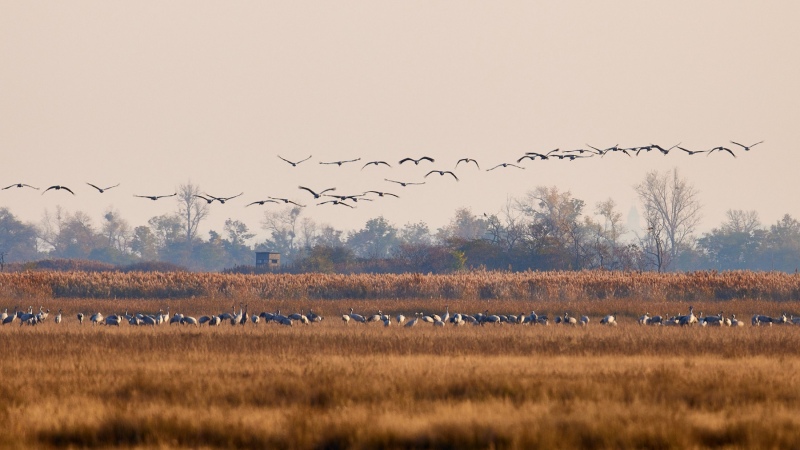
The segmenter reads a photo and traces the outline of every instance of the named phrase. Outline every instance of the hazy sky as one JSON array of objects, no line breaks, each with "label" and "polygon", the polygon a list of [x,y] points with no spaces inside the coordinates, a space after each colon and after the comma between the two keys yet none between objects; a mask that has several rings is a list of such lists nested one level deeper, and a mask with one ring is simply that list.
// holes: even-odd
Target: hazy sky
[{"label": "hazy sky", "polygon": [[[172,194],[178,185],[191,180],[213,196],[245,195],[222,205],[214,203],[203,229],[220,229],[227,217],[243,221],[262,237],[261,217],[277,205],[243,207],[267,196],[288,197],[313,206],[310,195],[297,189],[300,184],[319,189],[336,186],[339,194],[356,194],[368,188],[400,194],[349,210],[335,205],[306,207],[304,215],[339,228],[359,229],[367,219],[381,215],[397,225],[425,220],[433,229],[445,225],[458,207],[496,214],[509,199],[523,196],[534,187],[554,185],[587,202],[587,213],[602,199],[616,199],[624,218],[637,201],[633,188],[650,171],[676,168],[698,188],[704,212],[701,231],[723,221],[726,209],[757,210],[767,226],[787,212],[800,219],[796,174],[800,166],[800,16],[799,2],[673,1],[674,2],[604,1],[604,2],[387,1],[293,2],[221,1],[0,1],[0,185],[23,182],[42,187],[59,184],[71,187],[77,195],[32,190],[0,190],[0,202],[24,221],[39,222],[45,210],[87,211],[98,225],[111,206],[134,226],[177,208],[172,199],[153,202],[132,195]],[[458,167],[460,182],[431,175],[424,186],[401,188],[382,180],[418,181],[430,169],[450,170],[462,156],[478,159],[483,169],[515,160],[526,151],[680,143],[689,149],[767,141],[736,159],[724,154],[691,157],[678,152],[630,157],[618,154],[584,160],[524,162],[525,170],[480,171],[473,167]],[[434,156],[435,164],[397,167],[397,161],[406,156]],[[361,165],[321,166],[319,162],[362,157]],[[121,186],[101,195],[84,183]],[[314,158],[294,168],[276,158]],[[395,166],[361,168],[365,161],[386,160]]]}]

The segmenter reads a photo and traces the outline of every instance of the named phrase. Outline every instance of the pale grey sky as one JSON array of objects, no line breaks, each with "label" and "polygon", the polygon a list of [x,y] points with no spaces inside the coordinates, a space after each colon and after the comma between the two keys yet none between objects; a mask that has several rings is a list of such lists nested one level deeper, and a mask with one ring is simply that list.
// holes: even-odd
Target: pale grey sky
[{"label": "pale grey sky", "polygon": [[[625,217],[636,200],[633,188],[650,171],[677,168],[698,188],[703,206],[702,231],[720,224],[727,209],[757,210],[766,225],[789,213],[800,219],[800,208],[794,199],[800,137],[800,67],[795,48],[800,39],[798,2],[681,1],[669,2],[612,1],[492,2],[458,1],[216,2],[196,1],[86,2],[0,1],[0,146],[3,156],[0,184],[67,185],[77,193],[0,190],[0,203],[25,221],[39,222],[44,210],[60,204],[65,210],[88,212],[99,225],[104,210],[113,206],[135,227],[176,207],[174,201],[136,199],[133,194],[168,194],[190,179],[215,196],[245,195],[224,205],[214,204],[204,230],[220,228],[227,217],[240,220],[264,237],[260,222],[267,207],[243,206],[267,196],[287,197],[312,205],[311,196],[297,189],[300,184],[319,189],[334,186],[347,195],[369,189],[394,191],[402,198],[359,204],[353,211],[327,205],[305,209],[305,216],[346,229],[359,229],[367,219],[381,215],[397,225],[424,220],[434,229],[447,223],[457,207],[468,206],[477,214],[498,212],[509,198],[519,197],[539,185],[555,185],[586,201],[590,213],[598,201],[614,197]],[[450,170],[461,156],[476,158],[484,169],[519,158],[524,152],[597,146],[682,145],[695,150],[736,142],[751,143],[766,140],[748,154],[699,156],[647,154],[632,159],[619,154],[579,161],[525,162],[526,169],[485,171],[459,166],[459,182],[435,176],[423,186],[399,188],[382,179],[419,180],[431,168]],[[426,155],[438,160],[429,166],[396,166],[401,157]],[[361,164],[335,168],[318,162],[361,157]],[[313,158],[294,169],[279,160],[277,154],[292,159]],[[122,186],[100,195],[84,183]],[[394,168],[360,166],[370,160],[387,160]]]}]

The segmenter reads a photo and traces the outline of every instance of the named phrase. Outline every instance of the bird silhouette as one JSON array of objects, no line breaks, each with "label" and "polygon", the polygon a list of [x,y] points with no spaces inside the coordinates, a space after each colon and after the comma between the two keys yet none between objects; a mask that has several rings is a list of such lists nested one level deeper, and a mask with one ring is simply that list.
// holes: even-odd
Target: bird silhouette
[{"label": "bird silhouette", "polygon": [[346,206],[350,208],[354,207],[348,204],[347,204],[343,201],[337,199],[335,200],[324,201],[320,203],[317,204],[320,205],[327,204],[338,205],[342,205]]},{"label": "bird silhouette", "polygon": [[426,174],[425,177],[429,176],[430,174],[437,173],[441,176],[444,176],[445,174],[449,174],[453,176],[453,178],[457,181],[459,181],[458,177],[451,171],[433,170],[432,170]]},{"label": "bird silhouette", "polygon": [[[269,200],[265,200],[255,201],[244,206],[246,207],[257,204],[261,206],[262,206],[266,203],[274,203],[279,204],[281,203],[277,200],[273,199],[267,199]],[[288,204],[288,199],[287,202]]]},{"label": "bird silhouette", "polygon": [[426,160],[433,163],[435,161],[432,157],[424,156],[417,159],[412,158],[408,157],[404,158],[399,161],[399,164],[410,161],[415,163],[415,165],[418,165],[421,161]]},{"label": "bird silhouette", "polygon": [[577,154],[589,153],[593,155],[598,153],[595,152],[597,151],[580,148],[580,149],[569,150],[562,152],[565,153],[579,153]]},{"label": "bird silhouette", "polygon": [[404,187],[405,187],[412,185],[422,185],[426,183],[424,182],[406,182],[398,181],[387,179],[385,179],[385,181],[392,182],[400,185]]},{"label": "bird silhouette", "polygon": [[209,204],[213,203],[214,199],[213,198],[209,198],[201,195],[194,195],[194,197],[199,198],[205,200]]},{"label": "bird silhouette", "polygon": [[723,151],[727,152],[733,156],[733,157],[737,157],[736,156],[732,150],[728,148],[722,146],[718,146],[713,148],[709,150],[707,156],[708,156],[715,151]]},{"label": "bird silhouette", "polygon": [[503,168],[510,167],[514,167],[520,169],[524,169],[523,167],[519,166],[509,163],[502,163],[489,169],[487,169],[487,171],[491,171],[498,168],[503,167]]},{"label": "bird silhouette", "polygon": [[614,147],[609,148],[605,150],[601,157],[605,156],[607,153],[612,152],[621,152],[630,157],[632,157],[631,156],[628,149],[618,147],[616,144]]},{"label": "bird silhouette", "polygon": [[173,197],[177,195],[177,193],[173,193],[175,194],[167,195],[154,196],[138,195],[134,195],[134,197],[145,198],[151,199],[151,200],[155,201],[161,198],[164,198]]},{"label": "bird silhouette", "polygon": [[312,157],[312,155],[302,160],[295,162],[290,161],[284,158],[279,155],[277,155],[280,159],[288,163],[294,167],[303,162],[306,161]]},{"label": "bird silhouette", "polygon": [[213,200],[215,200],[223,204],[227,201],[238,197],[244,194],[243,193],[242,191],[241,193],[230,197],[217,197],[210,195],[206,193],[205,195],[209,197]]},{"label": "bird silhouette", "polygon": [[2,189],[2,190],[6,190],[13,187],[21,188],[26,187],[32,188],[38,190],[39,190],[39,188],[23,183],[16,183],[3,188]]},{"label": "bird silhouette", "polygon": [[598,155],[603,156],[604,154],[607,150],[603,150],[588,144],[587,145],[593,152],[594,153]]},{"label": "bird silhouette", "polygon": [[530,152],[521,157],[515,162],[520,163],[521,163],[521,161],[525,159],[529,159],[535,161],[536,157],[542,160],[546,160],[549,159],[549,156],[543,154],[532,152]]},{"label": "bird silhouette", "polygon": [[399,198],[399,196],[395,194],[387,192],[385,192],[370,190],[371,191],[367,191],[363,194],[372,193],[374,193],[378,195],[380,197],[388,196],[392,196],[398,198]]},{"label": "bird silhouette", "polygon": [[708,150],[704,150],[696,151],[689,150],[685,148],[678,146],[677,148],[687,153],[691,156],[691,155],[703,153],[708,152]]},{"label": "bird silhouette", "polygon": [[373,161],[366,163],[362,168],[361,170],[370,165],[374,165],[377,166],[382,164],[387,166],[391,168],[391,165],[384,161]]},{"label": "bird silhouette", "polygon": [[[365,194],[353,195],[339,195],[325,194],[325,196],[335,198],[339,200],[339,201],[352,200],[352,201],[357,203],[358,202],[360,197],[364,197]],[[363,198],[360,200],[367,201],[372,201],[371,199],[367,198]]]},{"label": "bird silhouette", "polygon": [[574,159],[587,158],[594,156],[592,155],[582,155],[568,154],[566,155],[552,155],[552,157],[556,157],[560,160],[566,159],[572,161],[576,160]]},{"label": "bird silhouette", "polygon": [[480,167],[478,163],[475,159],[467,158],[463,158],[458,160],[455,166],[456,169],[460,163],[463,162],[466,164],[468,164],[471,162],[475,164],[478,169],[480,169]]},{"label": "bird silhouette", "polygon": [[764,142],[763,140],[753,144],[752,144],[748,146],[738,143],[734,141],[729,141],[732,143],[743,148],[744,151],[748,151],[752,148],[759,144]]},{"label": "bird silhouette", "polygon": [[274,200],[276,200],[284,203],[285,204],[290,204],[290,203],[300,207],[305,207],[305,205],[302,205],[290,200],[286,198],[281,198],[269,197],[269,199]]},{"label": "bird silhouette", "polygon": [[358,158],[350,160],[345,160],[329,162],[320,162],[320,164],[332,165],[336,165],[341,166],[346,163],[359,161],[362,158]]},{"label": "bird silhouette", "polygon": [[314,197],[314,199],[319,199],[325,192],[332,191],[333,191],[337,188],[328,188],[323,190],[318,193],[308,188],[303,186],[299,186],[299,189],[302,189],[307,191],[311,193]]},{"label": "bird silhouette", "polygon": [[55,185],[49,187],[42,192],[42,196],[45,193],[50,190],[64,190],[71,193],[73,195],[75,195],[73,191],[67,187],[65,186]]},{"label": "bird silhouette", "polygon": [[119,183],[115,185],[103,188],[101,188],[91,183],[86,183],[90,186],[98,190],[101,194],[105,192],[105,191],[113,188],[119,186]]}]

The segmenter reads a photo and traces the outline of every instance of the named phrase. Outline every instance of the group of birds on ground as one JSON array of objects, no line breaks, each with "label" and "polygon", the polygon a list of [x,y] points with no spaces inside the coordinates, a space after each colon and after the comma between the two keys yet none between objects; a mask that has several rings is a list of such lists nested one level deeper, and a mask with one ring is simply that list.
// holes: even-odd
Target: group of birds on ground
[{"label": "group of birds on ground", "polygon": [[[349,313],[341,316],[342,321],[347,325],[351,322],[367,324],[374,322],[381,322],[387,327],[393,324],[406,327],[415,327],[419,322],[428,323],[441,328],[447,325],[460,326],[470,324],[480,326],[489,324],[550,325],[551,319],[545,314],[537,314],[534,310],[529,314],[523,313],[517,314],[491,314],[488,309],[482,313],[472,314],[455,313],[451,315],[447,305],[444,315],[432,314],[414,313],[413,318],[400,314],[393,317],[379,310],[374,315],[363,315],[355,313],[352,307]],[[656,315],[651,317],[647,312],[638,319],[639,325],[666,326],[744,326],[743,322],[737,319],[734,313],[729,317],[724,317],[722,312],[715,316],[695,316],[694,308],[690,305],[689,314],[664,317]],[[785,314],[775,318],[758,314],[753,316],[752,325],[792,324],[800,326],[800,317],[789,316]],[[592,320],[586,315],[574,316],[566,311],[563,316],[557,315],[552,318],[552,323],[557,325],[588,326]],[[612,326],[618,326],[617,312],[603,316],[599,321],[599,325]]]},{"label": "group of birds on ground", "polygon": [[[647,312],[637,320],[640,325],[688,326],[696,325],[701,326],[721,326],[740,327],[744,326],[745,322],[737,318],[735,314],[725,317],[722,311],[716,315],[708,316],[704,316],[702,312],[695,316],[693,306],[689,306],[689,314],[685,315],[677,315],[669,317],[663,317],[659,315],[650,316]],[[751,325],[756,326],[766,326],[788,324],[800,325],[800,317],[789,316],[784,312],[781,316],[775,317],[759,314],[753,315],[751,319]]]},{"label": "group of birds on ground", "polygon": [[[566,160],[573,161],[579,159],[598,157],[602,158],[609,154],[620,153],[630,157],[649,152],[657,152],[666,155],[675,150],[682,151],[691,156],[701,154],[726,153],[736,158],[736,154],[731,147],[735,146],[745,151],[749,151],[764,141],[746,145],[734,141],[730,141],[733,146],[718,146],[702,150],[692,150],[682,147],[680,143],[667,148],[657,144],[629,147],[621,147],[617,145],[603,149],[586,144],[588,148],[582,148],[562,151],[558,149],[542,152],[527,152],[512,162],[503,162],[486,169],[487,172],[505,168],[526,169],[520,164],[525,160]],[[298,188],[312,195],[313,200],[322,200],[316,205],[339,205],[351,208],[360,201],[372,201],[377,198],[390,197],[400,198],[397,194],[380,190],[368,190],[358,193],[343,195],[333,194],[337,187],[314,189],[300,185]],[[455,171],[462,164],[466,166],[473,165],[480,171],[481,167],[476,159],[466,157],[457,160],[452,170],[434,169],[426,172],[423,179],[436,174],[459,181]],[[307,206],[288,198],[268,196],[264,199],[251,202],[244,206],[263,205],[270,203],[293,205],[300,207]],[[414,157],[406,157],[399,160],[398,165],[408,164],[412,163],[416,166],[436,163],[435,158],[428,156]],[[211,204],[215,202],[222,204],[245,194],[242,192],[232,196],[216,196],[208,194],[194,196]],[[333,161],[319,161],[319,164],[341,167],[346,164],[360,163],[361,158],[353,158]],[[384,178],[384,181],[404,188],[410,186],[426,184],[426,181],[403,181]],[[393,168],[392,164],[384,160],[372,160],[361,165],[361,170],[368,168],[382,166]],[[299,160],[291,160],[278,155],[277,157],[294,168],[310,160],[313,155]],[[176,197],[177,193],[162,195],[142,195],[134,194],[134,197],[149,199],[155,201],[163,198]],[[49,191],[66,191],[75,196],[74,190],[62,185],[54,185],[43,190],[42,195]],[[119,183],[105,188],[89,182],[85,183],[101,194],[119,186]],[[25,183],[15,183],[1,189],[22,188],[40,189]]]},{"label": "group of birds on ground", "polygon": [[[119,326],[126,323],[133,326],[153,326],[167,324],[171,325],[216,326],[226,323],[233,325],[245,325],[249,322],[254,325],[273,323],[290,327],[297,323],[307,325],[323,321],[324,317],[309,309],[307,314],[304,309],[297,313],[283,315],[280,310],[273,313],[264,311],[258,314],[248,315],[248,305],[240,305],[238,313],[233,305],[230,312],[197,317],[176,313],[170,316],[170,307],[153,314],[134,313],[113,314],[106,316],[99,312],[89,315],[80,312],[75,316],[81,326],[86,318],[92,325]],[[421,322],[430,324],[436,327],[472,325],[482,326],[489,324],[548,325],[552,323],[558,325],[588,326],[592,320],[586,315],[572,315],[568,312],[553,317],[533,311],[529,314],[491,314],[488,310],[475,314],[458,313],[450,314],[449,306],[445,306],[445,314],[415,312],[413,316],[385,314],[380,310],[370,315],[355,314],[354,307],[340,317],[346,326],[351,322],[364,324],[381,323],[387,327],[392,325],[414,327]],[[744,326],[744,321],[737,319],[735,314],[725,317],[722,312],[712,316],[694,315],[694,307],[690,305],[688,314],[668,316],[644,314],[637,321],[639,325],[660,326],[724,326],[739,327]],[[41,306],[36,313],[31,305],[27,311],[17,310],[9,314],[7,308],[0,315],[0,324],[7,325],[17,323],[21,325],[37,325],[46,321],[51,313]],[[784,313],[776,317],[759,314],[752,315],[751,326],[767,326],[787,324],[800,325],[800,318]],[[604,316],[599,321],[600,325],[615,326],[619,324],[616,312]],[[62,322],[63,312],[60,308],[52,321],[57,324]]]},{"label": "group of birds on ground", "polygon": [[[249,322],[256,325],[263,321],[265,323],[274,322],[281,325],[291,326],[295,323],[308,324],[320,322],[324,319],[321,315],[314,313],[312,308],[307,314],[303,309],[300,313],[282,315],[279,309],[276,313],[262,312],[257,315],[248,316],[248,305],[241,306],[237,313],[233,304],[230,312],[225,312],[215,315],[206,315],[195,317],[178,313],[170,316],[170,308],[151,314],[140,313],[130,314],[126,311],[122,314],[111,314],[106,316],[99,312],[89,315],[80,312],[75,315],[80,325],[86,320],[93,325],[119,326],[126,323],[133,326],[153,326],[166,324],[191,325],[198,326],[203,325],[218,326],[225,322],[234,325],[245,325]],[[49,316],[50,309],[45,310],[41,305],[39,312],[34,314],[32,305],[27,312],[19,310],[17,305],[14,312],[8,314],[8,307],[0,316],[0,322],[4,325],[18,323],[22,325],[37,325],[46,321]],[[57,324],[62,322],[63,312],[60,308],[52,321]]]}]

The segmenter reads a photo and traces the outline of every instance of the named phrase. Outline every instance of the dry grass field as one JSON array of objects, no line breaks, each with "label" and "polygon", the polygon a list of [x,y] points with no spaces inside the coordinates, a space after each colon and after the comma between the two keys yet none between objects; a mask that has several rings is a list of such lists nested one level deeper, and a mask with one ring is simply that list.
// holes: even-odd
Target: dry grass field
[{"label": "dry grass field", "polygon": [[[695,311],[734,313],[748,322],[746,327],[639,327],[635,319],[644,312],[667,314],[685,313],[690,303],[675,300],[591,299],[514,300],[449,299],[287,300],[219,296],[167,300],[56,298],[0,298],[0,310],[28,300],[51,310],[49,320],[37,326],[6,325],[0,328],[3,356],[0,363],[0,447],[8,448],[436,448],[798,448],[800,444],[800,326],[751,327],[748,321],[752,314],[798,313],[800,302],[750,299],[694,301]],[[194,328],[189,326],[114,327],[78,325],[75,312],[154,312],[165,308],[196,316],[228,311],[241,300],[248,303],[250,314],[280,309],[285,313],[311,309],[327,317],[322,323],[289,327],[270,324]],[[452,312],[530,313],[590,315],[589,327],[498,325],[435,328],[425,323],[412,328],[342,322],[341,315],[353,307],[357,313],[442,312],[447,304]],[[619,327],[607,327],[597,324],[602,315],[618,311]],[[65,320],[56,326],[51,317],[61,307]]]}]

